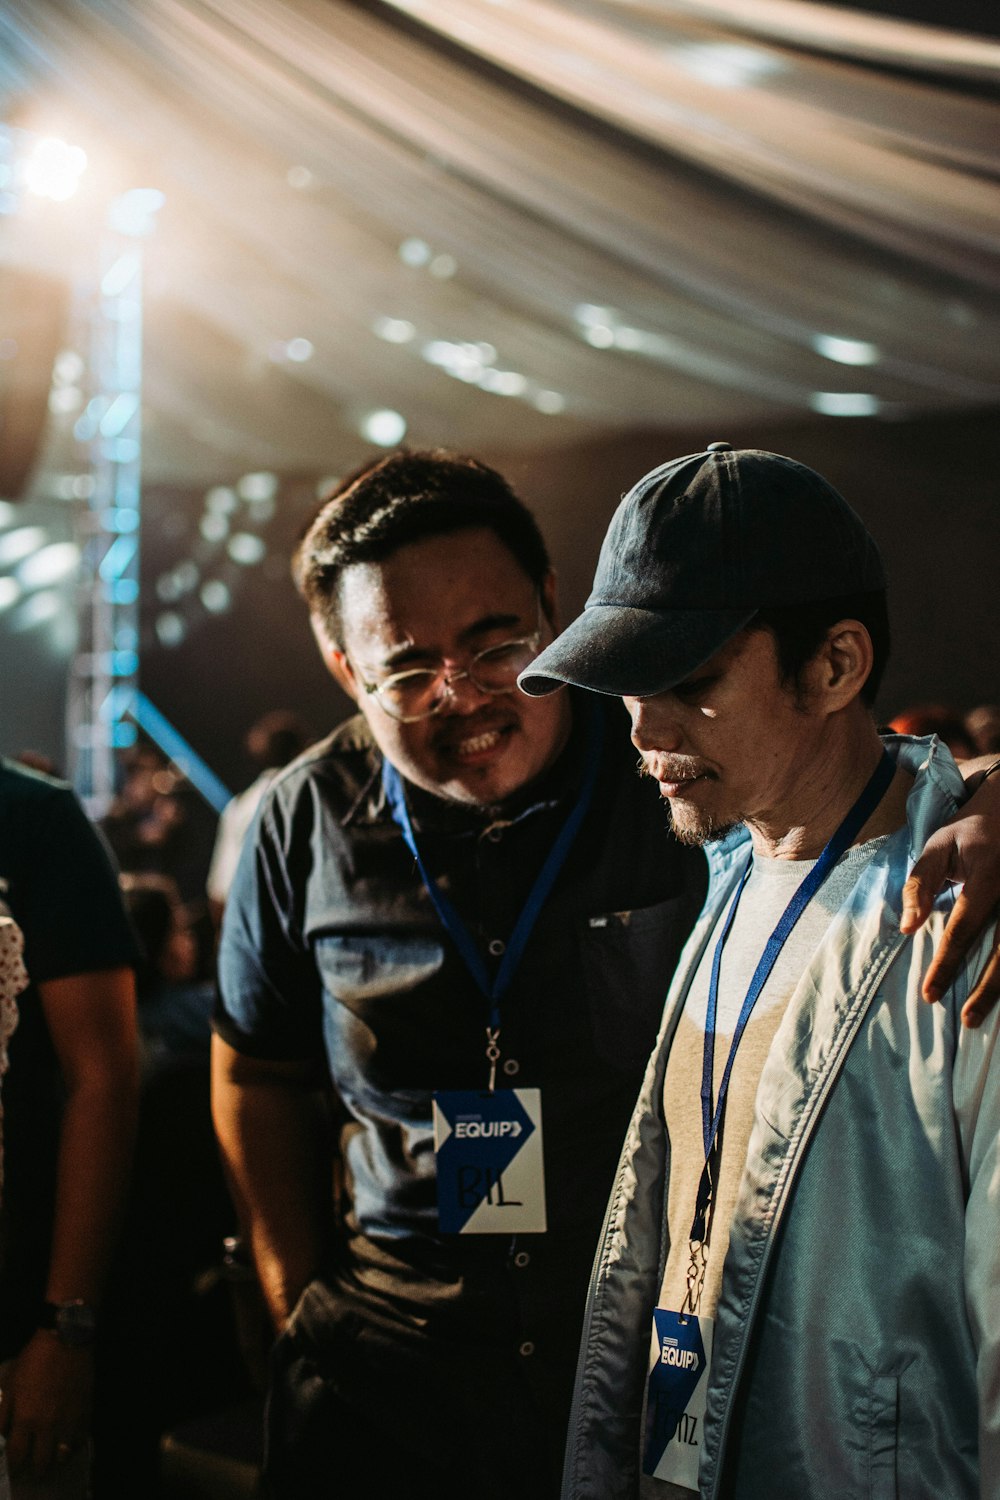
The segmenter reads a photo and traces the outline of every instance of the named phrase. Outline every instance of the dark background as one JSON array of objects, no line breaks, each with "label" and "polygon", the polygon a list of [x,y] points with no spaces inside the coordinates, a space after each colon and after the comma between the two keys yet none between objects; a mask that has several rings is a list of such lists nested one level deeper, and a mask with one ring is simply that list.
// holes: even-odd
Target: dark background
[{"label": "dark background", "polygon": [[[624,491],[652,466],[716,440],[782,451],[812,466],[831,479],[867,521],[888,561],[894,648],[877,709],[883,718],[916,700],[945,700],[962,709],[1000,698],[995,577],[1000,551],[1000,510],[996,486],[997,413],[990,411],[901,423],[831,420],[707,431],[639,431],[542,453],[484,453],[508,476],[539,517],[559,574],[564,621],[582,609],[607,521]],[[269,553],[257,568],[232,569],[233,609],[220,617],[192,611],[184,644],[170,650],[154,642],[152,620],[159,609],[154,580],[186,555],[202,509],[203,492],[151,485],[144,496],[142,689],[227,784],[236,789],[251,776],[240,745],[246,728],[261,713],[276,706],[297,709],[320,734],[345,715],[349,705],[323,669],[308,628],[305,610],[290,581],[286,559],[317,504],[315,474],[282,479],[275,516],[264,530]],[[8,755],[30,745],[61,761],[65,664],[36,631],[3,640],[3,700],[17,711],[3,714],[0,745]]]}]

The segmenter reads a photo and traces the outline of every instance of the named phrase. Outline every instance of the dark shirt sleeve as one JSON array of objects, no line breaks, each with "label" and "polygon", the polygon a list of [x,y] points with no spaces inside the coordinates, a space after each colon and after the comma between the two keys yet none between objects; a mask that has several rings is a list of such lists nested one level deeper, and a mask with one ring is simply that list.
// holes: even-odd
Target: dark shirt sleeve
[{"label": "dark shirt sleeve", "polygon": [[35,799],[22,841],[23,875],[14,892],[16,917],[25,935],[25,962],[33,983],[135,964],[137,954],[135,940],[122,903],[116,871],[106,846],[69,787],[53,787],[49,795]]},{"label": "dark shirt sleeve", "polygon": [[281,810],[271,799],[266,799],[246,837],[224,913],[218,961],[219,992],[212,1027],[232,1048],[251,1056],[279,1060],[317,1059],[322,1053],[322,990],[313,957],[302,931],[302,911],[308,874],[308,852],[297,860]]}]

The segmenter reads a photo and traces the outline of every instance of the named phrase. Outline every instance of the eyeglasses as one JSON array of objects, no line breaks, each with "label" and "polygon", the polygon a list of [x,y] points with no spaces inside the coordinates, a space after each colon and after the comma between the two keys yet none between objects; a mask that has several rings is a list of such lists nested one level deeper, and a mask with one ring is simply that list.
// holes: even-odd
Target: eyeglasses
[{"label": "eyeglasses", "polygon": [[387,714],[398,722],[411,723],[436,715],[443,709],[457,682],[467,678],[479,691],[489,694],[502,694],[512,690],[520,673],[538,654],[541,636],[541,619],[533,634],[504,641],[475,653],[466,668],[458,671],[449,671],[442,665],[435,668],[416,668],[398,672],[379,682],[367,683],[355,669],[355,675],[366,694],[373,695]]}]

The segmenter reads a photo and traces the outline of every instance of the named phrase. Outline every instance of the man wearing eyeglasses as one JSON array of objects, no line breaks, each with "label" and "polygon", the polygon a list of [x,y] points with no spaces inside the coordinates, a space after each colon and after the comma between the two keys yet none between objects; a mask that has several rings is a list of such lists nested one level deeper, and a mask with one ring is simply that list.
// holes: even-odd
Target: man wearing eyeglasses
[{"label": "man wearing eyeglasses", "polygon": [[469,459],[405,452],[384,458],[342,485],[317,516],[299,548],[294,569],[324,661],[360,712],[275,779],[245,847],[224,921],[214,1059],[215,1123],[276,1330],[268,1415],[267,1477],[278,1500],[340,1493],[408,1500],[551,1500],[557,1491],[583,1302],[607,1194],[671,974],[706,886],[702,856],[671,839],[654,782],[638,778],[621,708],[587,694],[530,699],[516,691],[516,676],[556,635],[554,575],[535,521],[497,473]]},{"label": "man wearing eyeglasses", "polygon": [[[221,1003],[215,1042],[215,1118],[280,1340],[272,1362],[267,1465],[273,1493],[283,1498],[343,1493],[443,1500],[538,1500],[556,1494],[583,1299],[606,1196],[670,974],[705,887],[701,856],[669,841],[654,788],[639,779],[620,708],[522,696],[515,677],[556,633],[554,576],[536,523],[499,475],[470,459],[417,454],[388,456],[324,505],[298,550],[295,572],[323,658],[360,713],[279,775],[268,793],[228,903],[220,954]],[[319,1135],[315,1117],[332,1083],[335,1143]],[[330,1186],[332,1156],[343,1178],[336,1210]]]}]

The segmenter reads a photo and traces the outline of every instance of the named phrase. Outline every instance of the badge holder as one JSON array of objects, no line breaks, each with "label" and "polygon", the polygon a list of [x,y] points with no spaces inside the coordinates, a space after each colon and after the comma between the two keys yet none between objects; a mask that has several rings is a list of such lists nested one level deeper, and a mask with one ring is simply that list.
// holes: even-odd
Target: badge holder
[{"label": "badge holder", "polygon": [[487,1058],[490,1070],[487,1090],[450,1090],[434,1092],[432,1102],[440,1230],[446,1233],[471,1234],[545,1233],[546,1221],[540,1089],[532,1088],[495,1090],[496,1065],[500,1055],[498,1027],[487,1027]]},{"label": "badge holder", "polygon": [[692,1240],[687,1293],[681,1311],[655,1308],[652,1327],[643,1455],[643,1474],[696,1492],[711,1362],[714,1320],[698,1314],[707,1257],[707,1240]]}]

